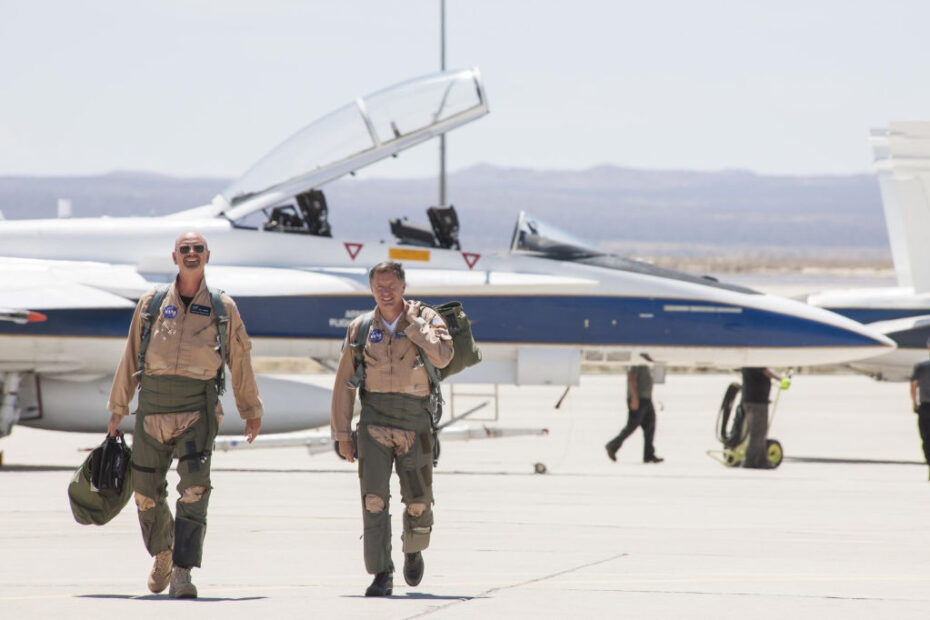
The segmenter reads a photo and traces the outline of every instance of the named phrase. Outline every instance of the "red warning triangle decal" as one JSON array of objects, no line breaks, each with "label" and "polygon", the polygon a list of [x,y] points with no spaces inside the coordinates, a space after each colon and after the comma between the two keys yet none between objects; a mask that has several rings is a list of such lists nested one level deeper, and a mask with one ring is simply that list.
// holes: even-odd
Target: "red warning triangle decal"
[{"label": "red warning triangle decal", "polygon": [[480,258],[480,253],[462,252],[462,255],[469,269],[472,269],[477,262]]},{"label": "red warning triangle decal", "polygon": [[344,242],[344,245],[353,262],[359,253],[363,246],[364,245],[360,243]]}]

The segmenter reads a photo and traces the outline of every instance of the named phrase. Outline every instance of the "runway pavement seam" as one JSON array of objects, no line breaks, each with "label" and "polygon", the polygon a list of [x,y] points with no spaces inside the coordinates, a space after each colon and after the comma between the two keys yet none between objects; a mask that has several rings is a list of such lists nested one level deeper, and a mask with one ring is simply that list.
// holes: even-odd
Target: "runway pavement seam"
[{"label": "runway pavement seam", "polygon": [[490,588],[472,597],[458,599],[448,604],[434,607],[415,615],[407,617],[407,620],[423,617],[442,611],[456,605],[476,599],[481,599],[489,597],[495,593],[506,590],[518,588],[558,577],[567,574],[595,566],[600,565],[628,556],[628,553],[624,552],[609,557],[569,568],[546,575],[522,581],[517,583]]}]

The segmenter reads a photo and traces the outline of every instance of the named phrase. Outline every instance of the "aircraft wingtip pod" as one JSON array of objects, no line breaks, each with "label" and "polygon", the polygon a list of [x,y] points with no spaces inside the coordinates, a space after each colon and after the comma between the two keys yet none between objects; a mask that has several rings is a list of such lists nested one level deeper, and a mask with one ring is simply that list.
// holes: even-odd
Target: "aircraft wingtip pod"
[{"label": "aircraft wingtip pod", "polygon": [[9,321],[21,325],[32,323],[47,321],[47,315],[33,311],[18,309],[11,310],[0,308],[0,321]]}]

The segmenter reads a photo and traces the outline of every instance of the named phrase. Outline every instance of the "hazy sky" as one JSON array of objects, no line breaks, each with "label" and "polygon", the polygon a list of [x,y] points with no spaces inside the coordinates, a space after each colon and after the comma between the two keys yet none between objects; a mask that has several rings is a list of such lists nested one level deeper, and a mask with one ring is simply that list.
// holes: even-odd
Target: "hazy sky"
[{"label": "hazy sky", "polygon": [[[479,66],[485,79],[492,114],[449,135],[449,168],[454,171],[481,162],[520,167],[579,169],[606,163],[645,168],[718,170],[728,168],[787,174],[863,172],[870,169],[867,130],[900,119],[930,119],[930,2],[914,0],[839,1],[603,0],[447,0],[447,65],[451,68]],[[0,0],[0,175],[92,174],[116,170],[143,170],[183,175],[237,176],[268,150],[309,122],[356,97],[439,68],[439,0],[202,1],[82,1]],[[435,141],[369,171],[371,176],[432,176],[436,171]]]}]

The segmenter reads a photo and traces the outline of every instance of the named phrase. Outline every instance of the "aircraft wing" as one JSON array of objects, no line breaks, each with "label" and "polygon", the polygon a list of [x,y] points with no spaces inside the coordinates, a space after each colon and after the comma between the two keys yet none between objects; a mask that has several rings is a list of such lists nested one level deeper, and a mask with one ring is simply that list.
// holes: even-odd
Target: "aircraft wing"
[{"label": "aircraft wing", "polygon": [[[85,372],[97,349],[97,343],[82,337],[89,335],[87,317],[91,315],[103,319],[130,314],[136,305],[134,299],[127,296],[130,291],[145,290],[145,281],[132,269],[97,263],[2,258],[0,262],[0,337],[9,336],[0,347],[0,372]],[[82,340],[77,352],[65,352],[57,338],[42,338],[43,335],[69,335]],[[126,325],[121,322],[114,328],[125,338]]]},{"label": "aircraft wing", "polygon": [[[334,451],[334,443],[328,430],[323,431],[260,435],[249,444],[244,438],[218,437],[214,448],[221,451],[266,449],[296,447],[306,447],[310,455],[314,455]],[[519,436],[548,436],[548,428],[518,428],[496,427],[484,425],[457,425],[442,430],[439,441],[460,441]]]},{"label": "aircraft wing", "polygon": [[[135,302],[123,297],[80,283],[48,280],[45,284],[11,285],[6,278],[0,276],[0,309],[26,309],[39,311],[50,310],[71,310],[81,308],[135,308]],[[0,311],[0,319],[2,319],[2,311]]]},{"label": "aircraft wing", "polygon": [[86,308],[135,308],[135,299],[152,286],[131,267],[89,262],[30,259],[0,258],[0,308],[27,308],[31,310],[72,310]]},{"label": "aircraft wing", "polygon": [[322,185],[370,164],[396,154],[479,118],[489,111],[480,71],[473,69],[443,72],[410,80],[358,99],[305,127],[270,152],[214,199],[211,205],[179,213],[172,217],[223,216],[233,221]]}]

